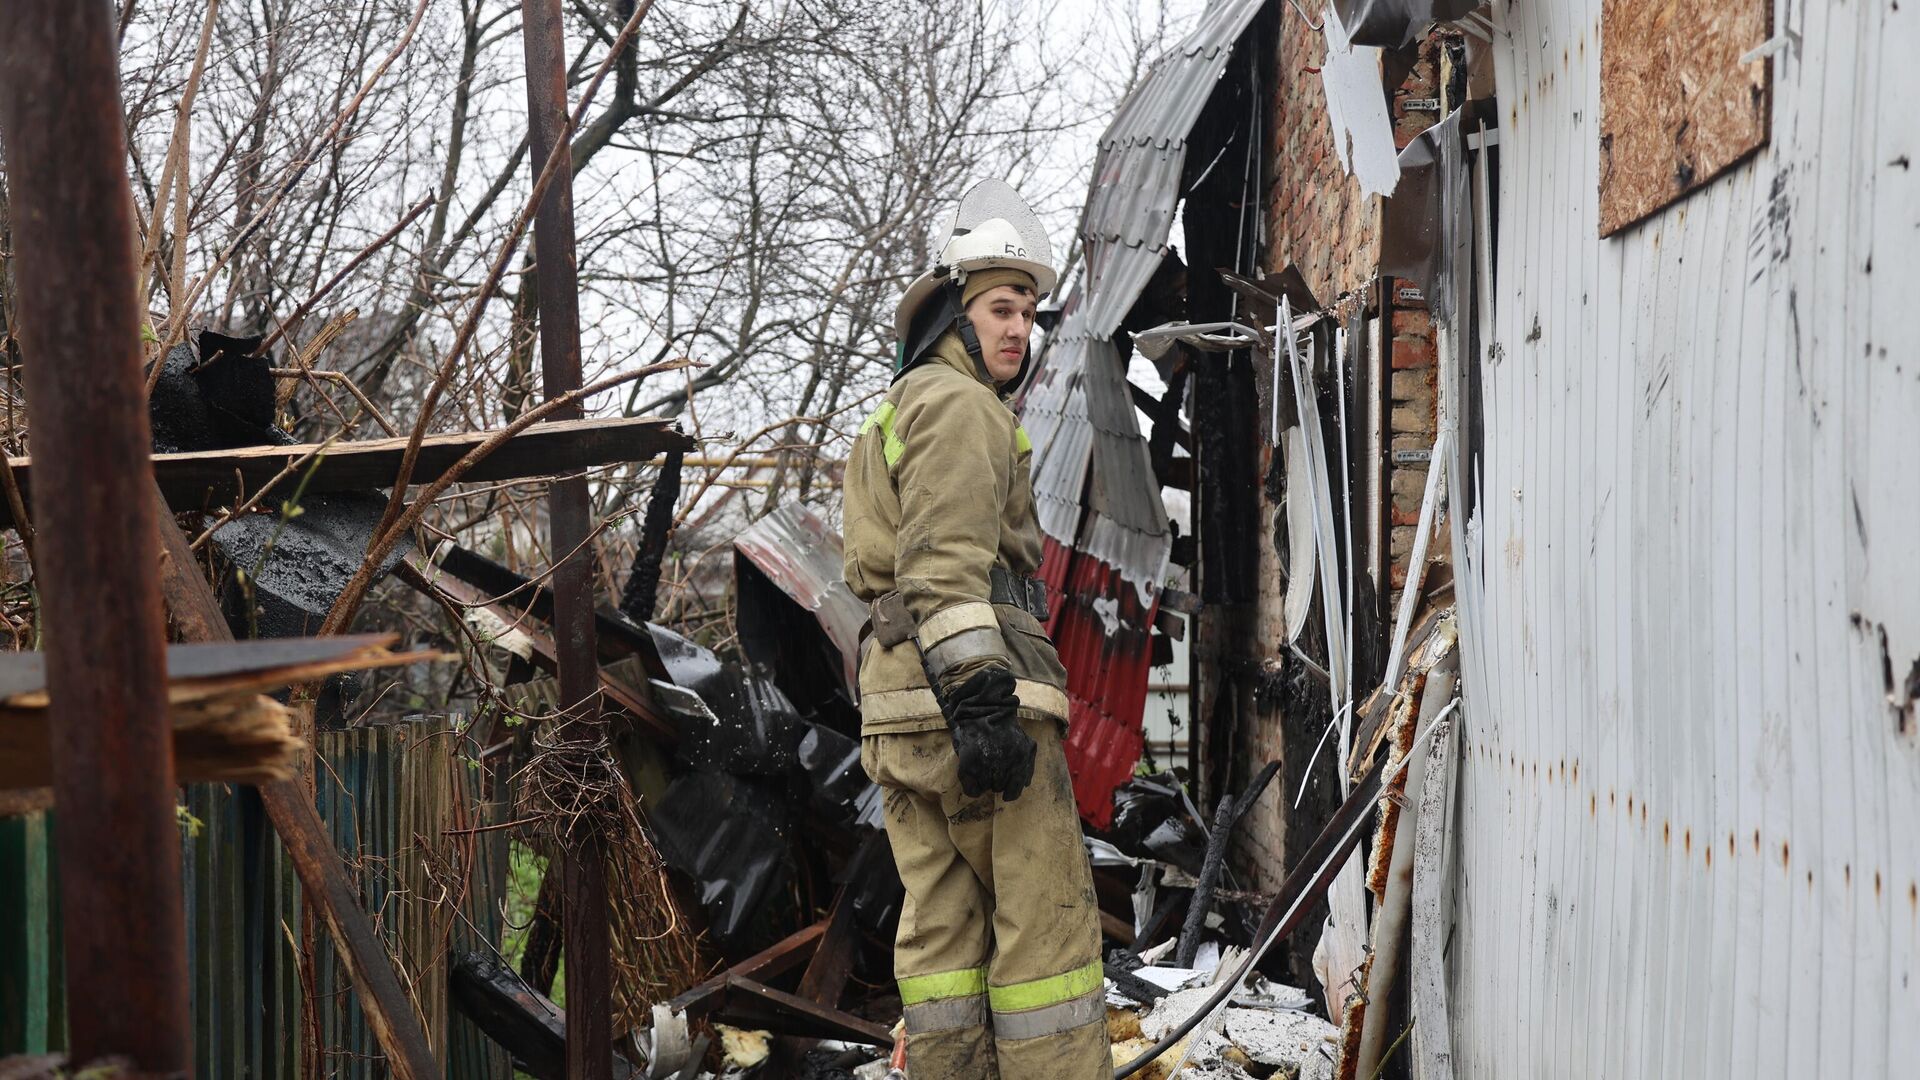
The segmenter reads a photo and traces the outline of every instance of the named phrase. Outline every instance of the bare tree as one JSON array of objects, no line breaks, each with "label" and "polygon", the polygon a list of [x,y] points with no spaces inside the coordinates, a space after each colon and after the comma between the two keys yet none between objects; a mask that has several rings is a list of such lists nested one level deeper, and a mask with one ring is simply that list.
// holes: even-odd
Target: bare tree
[{"label": "bare tree", "polygon": [[[891,309],[968,180],[1004,176],[1031,195],[1065,240],[1077,218],[1090,138],[1139,67],[1161,5],[1151,0],[1089,20],[1076,0],[1029,4],[1000,0],[657,0],[629,48],[609,54],[635,0],[570,0],[575,96],[599,69],[611,71],[572,141],[587,381],[682,357],[696,366],[627,384],[591,403],[595,413],[676,416],[708,446],[692,463],[678,519],[688,535],[664,590],[669,610],[709,611],[711,602],[671,598],[676,583],[692,588],[730,532],[785,500],[811,501],[834,517],[844,445],[891,378]],[[328,373],[283,386],[284,424],[305,440],[411,426],[437,397],[428,430],[499,427],[522,415],[533,399],[536,250],[521,246],[489,307],[478,296],[529,194],[517,0],[387,0],[345,5],[298,0],[122,0],[122,70],[155,352],[196,325],[270,335],[283,367]],[[530,570],[544,566],[540,505],[528,493],[490,486],[446,492],[421,520],[422,541],[452,537]],[[652,469],[625,466],[595,477],[606,587],[619,585]],[[5,270],[0,262],[0,346],[12,357]],[[470,344],[456,340],[479,311]]]}]

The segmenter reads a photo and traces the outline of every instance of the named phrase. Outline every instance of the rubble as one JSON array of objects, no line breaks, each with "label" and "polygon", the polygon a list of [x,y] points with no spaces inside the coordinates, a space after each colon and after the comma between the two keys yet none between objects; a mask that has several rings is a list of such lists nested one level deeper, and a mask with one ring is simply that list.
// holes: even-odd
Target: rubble
[{"label": "rubble", "polygon": [[[1251,1007],[1230,1003],[1206,1033],[1186,1036],[1134,1075],[1155,1080],[1171,1075],[1170,1071],[1191,1046],[1194,1055],[1178,1076],[1227,1080],[1256,1076],[1331,1077],[1330,1041],[1339,1030],[1322,1018],[1306,1011],[1269,1007]],[[1210,983],[1171,993],[1146,1012],[1110,1008],[1108,1019],[1114,1065],[1118,1068],[1142,1054],[1202,1009],[1216,990]],[[1305,992],[1282,987],[1284,997],[1305,1001]],[[1275,997],[1276,989],[1269,987],[1262,992]]]}]

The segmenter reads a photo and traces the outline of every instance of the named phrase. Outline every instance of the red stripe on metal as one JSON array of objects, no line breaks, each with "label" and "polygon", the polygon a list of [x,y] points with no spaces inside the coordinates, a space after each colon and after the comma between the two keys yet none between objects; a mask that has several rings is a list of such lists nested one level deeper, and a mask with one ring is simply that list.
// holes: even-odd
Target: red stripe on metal
[{"label": "red stripe on metal", "polygon": [[1153,609],[1140,604],[1137,591],[1113,568],[1092,557],[1061,546],[1049,538],[1038,577],[1047,585],[1052,613],[1047,627],[1066,671],[1071,720],[1065,748],[1080,816],[1099,829],[1111,823],[1113,791],[1132,775],[1145,745],[1142,724],[1151,652],[1149,637]]}]

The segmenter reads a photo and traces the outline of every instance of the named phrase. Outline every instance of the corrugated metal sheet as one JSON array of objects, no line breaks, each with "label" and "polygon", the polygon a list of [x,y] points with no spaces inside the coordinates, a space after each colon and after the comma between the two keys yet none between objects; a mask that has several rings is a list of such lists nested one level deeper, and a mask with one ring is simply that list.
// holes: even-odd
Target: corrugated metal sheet
[{"label": "corrugated metal sheet", "polygon": [[1482,372],[1485,449],[1474,473],[1479,509],[1456,533],[1466,698],[1449,983],[1457,1076],[1878,1077],[1909,1075],[1920,1055],[1920,744],[1908,681],[1920,652],[1920,354],[1919,274],[1920,3],[1779,4],[1774,29],[1797,35],[1776,57],[1772,145],[1707,187],[1612,240],[1596,238],[1601,0],[1494,5],[1501,118],[1497,307]]},{"label": "corrugated metal sheet", "polygon": [[1074,558],[1049,539],[1042,568],[1053,609],[1048,631],[1068,672],[1070,722],[1065,749],[1079,812],[1092,825],[1103,829],[1112,821],[1112,792],[1132,775],[1145,745],[1142,721],[1150,662],[1149,614],[1112,568],[1092,558]]},{"label": "corrugated metal sheet", "polygon": [[1189,133],[1223,72],[1229,54],[1262,4],[1262,0],[1221,0],[1202,14],[1193,30],[1177,46],[1158,58],[1146,77],[1127,98],[1101,140],[1092,187],[1081,224],[1089,273],[1084,301],[1063,326],[1063,337],[1110,338],[1166,253],[1168,237],[1178,201]]},{"label": "corrugated metal sheet", "polygon": [[1205,11],[1193,32],[1157,60],[1103,136],[1081,228],[1088,273],[1065,305],[1063,322],[1050,340],[1035,382],[1023,401],[1022,418],[1035,447],[1032,473],[1038,520],[1049,541],[1042,576],[1047,578],[1055,609],[1049,628],[1066,666],[1073,714],[1067,750],[1081,814],[1100,827],[1111,818],[1111,791],[1129,776],[1143,746],[1141,719],[1149,659],[1149,626],[1172,546],[1167,516],[1112,336],[1166,255],[1191,129],[1221,76],[1232,48],[1262,5],[1258,0],[1224,0]]},{"label": "corrugated metal sheet", "polygon": [[841,655],[845,688],[851,700],[857,701],[857,671],[859,636],[868,612],[844,581],[844,551],[841,537],[806,506],[790,502],[768,513],[736,538],[735,547],[801,607],[812,613]]},{"label": "corrugated metal sheet", "polygon": [[1168,251],[1167,242],[1178,201],[1189,132],[1216,85],[1233,46],[1262,5],[1258,0],[1228,0],[1211,6],[1185,40],[1158,59],[1103,135],[1081,228],[1088,273],[1066,305],[1062,325],[1048,345],[1043,367],[1026,397],[1023,415],[1035,446],[1033,478],[1042,530],[1062,545],[1093,554],[1114,568],[1149,601],[1160,586],[1170,544],[1165,513],[1111,338]]}]

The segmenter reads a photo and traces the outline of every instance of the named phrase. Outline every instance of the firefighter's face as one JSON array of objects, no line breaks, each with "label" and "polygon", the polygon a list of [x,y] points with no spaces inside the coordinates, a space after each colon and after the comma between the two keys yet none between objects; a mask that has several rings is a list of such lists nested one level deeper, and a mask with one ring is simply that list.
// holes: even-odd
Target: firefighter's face
[{"label": "firefighter's face", "polygon": [[998,383],[1010,380],[1019,373],[1035,320],[1037,301],[1033,292],[1010,285],[1001,285],[975,298],[966,309],[979,339],[983,358],[990,374]]}]

